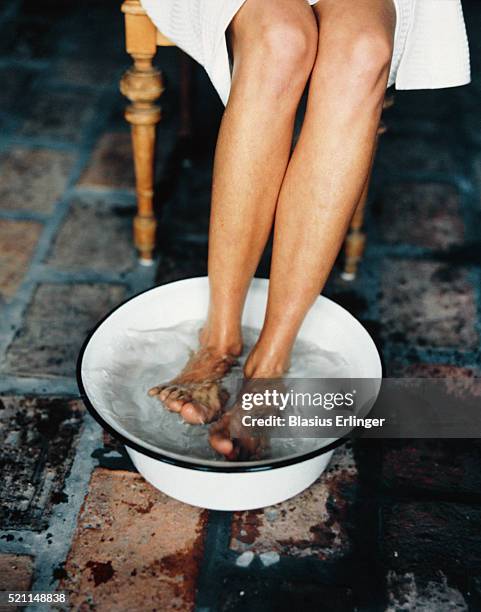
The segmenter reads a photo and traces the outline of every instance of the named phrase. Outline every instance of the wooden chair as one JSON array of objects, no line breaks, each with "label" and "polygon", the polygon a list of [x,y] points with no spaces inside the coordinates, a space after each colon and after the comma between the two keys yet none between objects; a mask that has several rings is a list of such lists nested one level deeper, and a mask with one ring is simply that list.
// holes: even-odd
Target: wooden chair
[{"label": "wooden chair", "polygon": [[[164,90],[162,74],[152,63],[158,46],[176,46],[157,29],[142,7],[139,0],[123,0],[122,11],[125,16],[126,50],[133,60],[133,66],[123,75],[120,86],[121,92],[131,101],[124,114],[131,127],[136,182],[137,212],[134,221],[134,241],[139,253],[139,262],[144,265],[152,265],[157,225],[153,207],[154,185],[154,158],[156,126],[161,118],[161,109],[157,102]],[[344,246],[345,260],[342,278],[347,281],[355,279],[358,266],[363,254],[366,238],[363,228],[363,222],[369,187],[368,181],[353,216]],[[385,109],[392,104],[392,98],[387,98],[384,105]],[[382,122],[377,135],[385,131]]]}]

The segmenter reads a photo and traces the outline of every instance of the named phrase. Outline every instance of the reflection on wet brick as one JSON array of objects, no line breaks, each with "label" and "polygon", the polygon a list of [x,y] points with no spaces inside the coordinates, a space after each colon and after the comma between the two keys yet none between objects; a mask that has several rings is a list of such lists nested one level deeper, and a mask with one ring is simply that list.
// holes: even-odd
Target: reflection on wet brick
[{"label": "reflection on wet brick", "polygon": [[40,224],[27,221],[16,221],[0,220],[0,303],[7,301],[12,297],[20,284],[28,268],[32,254],[34,250],[42,228]]},{"label": "reflection on wet brick", "polygon": [[351,545],[348,535],[349,519],[349,511],[356,497],[357,485],[356,479],[357,469],[350,449],[340,448],[335,453],[330,464],[324,474],[307,490],[290,500],[264,509],[235,513],[232,528],[231,549],[239,552],[251,550],[259,554],[270,552],[277,552],[281,555],[296,557],[316,556],[320,559],[336,559],[343,556],[349,552]]},{"label": "reflection on wet brick", "polygon": [[121,301],[124,295],[124,288],[118,285],[96,284],[84,284],[66,285],[46,284],[39,287],[27,312],[25,323],[14,339],[7,352],[5,370],[23,376],[74,376],[77,357],[81,346],[88,333],[102,316],[106,314]]},{"label": "reflection on wet brick", "polygon": [[97,469],[93,474],[72,546],[65,566],[66,576],[59,588],[69,590],[72,609],[122,612],[126,610],[159,611],[175,610],[190,611],[194,606],[197,575],[202,554],[206,512],[171,499],[155,489],[135,473]]},{"label": "reflection on wet brick", "polygon": [[100,199],[86,203],[81,198],[75,200],[72,204],[68,215],[54,243],[52,253],[47,262],[57,268],[62,269],[77,269],[81,268],[102,271],[115,271],[122,272],[132,268],[136,259],[132,241],[132,222],[133,210],[113,206],[108,208]]},{"label": "reflection on wet brick", "polygon": [[56,398],[41,398],[5,397],[0,400],[0,467],[2,475],[2,506],[0,512],[0,521],[3,529],[28,528],[38,530],[46,527],[51,509],[54,504],[68,501],[63,492],[64,481],[71,468],[82,423],[83,409],[81,402]]},{"label": "reflection on wet brick", "polygon": [[8,210],[27,210],[42,213],[51,213],[56,202],[64,192],[74,159],[73,155],[68,153],[44,149],[31,149],[15,148],[0,156],[0,208]]},{"label": "reflection on wet brick", "polygon": [[395,342],[402,342],[412,345],[441,347],[461,347],[465,349],[477,347],[479,341],[476,329],[476,307],[473,289],[464,270],[433,262],[402,260],[391,259],[384,262],[382,281],[382,292],[380,303],[382,330],[385,339]]},{"label": "reflection on wet brick", "polygon": [[464,229],[460,211],[459,193],[453,188],[444,184],[397,183],[388,186],[383,190],[380,201],[382,212],[380,219],[380,228],[382,239],[390,243],[397,244],[401,242],[423,247],[443,249],[462,242],[464,237]]},{"label": "reflection on wet brick", "polygon": [[131,137],[129,132],[119,132],[107,133],[102,136],[97,143],[88,166],[82,176],[79,183],[80,186],[90,186],[123,189],[134,189],[135,183]]}]

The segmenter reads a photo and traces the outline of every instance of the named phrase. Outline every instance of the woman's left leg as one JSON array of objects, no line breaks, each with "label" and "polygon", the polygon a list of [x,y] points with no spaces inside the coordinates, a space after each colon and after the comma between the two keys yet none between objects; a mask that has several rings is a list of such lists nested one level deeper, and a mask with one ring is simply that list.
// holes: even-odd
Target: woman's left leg
[{"label": "woman's left leg", "polygon": [[275,220],[274,242],[267,311],[261,335],[246,364],[246,376],[251,377],[270,377],[284,373],[288,369],[291,349],[304,317],[325,284],[337,256],[350,220],[368,176],[391,62],[395,24],[395,11],[392,0],[320,0],[314,7],[319,23],[319,42],[317,58],[313,69],[305,118],[300,137],[288,167],[279,198]]},{"label": "woman's left leg", "polygon": [[[304,317],[323,287],[335,261],[350,220],[368,176],[391,62],[395,24],[395,11],[392,0],[321,0],[314,6],[319,26],[318,54],[312,73],[306,114],[298,142],[287,169],[279,197],[275,220],[274,242],[267,309],[262,332],[245,365],[246,378],[273,378],[284,374],[288,368],[291,350]],[[230,439],[229,422],[232,416],[228,413],[214,426],[211,436],[212,447],[230,458],[235,458],[237,451]]]}]

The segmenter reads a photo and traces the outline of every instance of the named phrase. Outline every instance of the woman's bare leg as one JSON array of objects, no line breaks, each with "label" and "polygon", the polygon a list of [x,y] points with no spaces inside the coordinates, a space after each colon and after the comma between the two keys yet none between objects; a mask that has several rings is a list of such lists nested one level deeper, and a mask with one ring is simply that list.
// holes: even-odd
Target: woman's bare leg
[{"label": "woman's bare leg", "polygon": [[231,23],[231,39],[234,61],[232,90],[221,125],[215,158],[209,244],[210,307],[207,321],[200,335],[201,348],[175,380],[151,390],[150,394],[159,396],[170,409],[180,413],[190,423],[207,422],[215,417],[222,402],[218,381],[232,365],[234,357],[242,351],[241,316],[248,286],[258,264],[272,226],[276,204],[289,157],[296,109],[315,60],[317,45],[317,24],[311,9],[305,0],[247,0]]},{"label": "woman's bare leg", "polygon": [[[275,219],[275,230],[268,303],[264,324],[259,340],[246,362],[245,373],[248,378],[267,378],[280,376],[288,369],[291,349],[306,314],[323,287],[336,258],[355,207],[359,199],[369,171],[390,65],[395,24],[395,11],[391,0],[320,0],[314,8],[319,22],[319,44],[317,58],[312,72],[307,109],[300,137],[287,169],[280,193]],[[232,445],[227,438],[229,415],[225,415],[225,430],[219,422],[210,441],[219,452],[232,456]]]},{"label": "woman's bare leg", "polygon": [[288,367],[291,349],[306,313],[324,286],[338,253],[352,214],[361,194],[370,167],[390,65],[395,24],[395,10],[391,0],[320,0],[314,8],[319,20],[319,45],[317,59],[312,74],[307,109],[301,134],[283,182],[275,219],[275,233],[267,312],[261,336],[246,365],[247,376],[269,376],[285,372]]}]

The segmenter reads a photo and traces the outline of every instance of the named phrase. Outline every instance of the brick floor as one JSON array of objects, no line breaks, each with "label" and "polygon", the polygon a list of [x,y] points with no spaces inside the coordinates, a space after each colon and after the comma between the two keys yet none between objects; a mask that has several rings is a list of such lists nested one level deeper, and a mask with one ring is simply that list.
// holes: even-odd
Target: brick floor
[{"label": "brick floor", "polygon": [[8,153],[3,153],[0,157],[0,209],[32,211],[42,213],[50,213],[65,189],[74,159],[73,154],[41,148],[30,149],[22,148],[14,148]]},{"label": "brick floor", "polygon": [[52,71],[52,80],[77,87],[82,86],[93,87],[101,85],[115,85],[119,83],[120,73],[118,67],[118,63],[113,62],[111,58],[99,56],[95,62],[90,59],[75,57],[61,57],[56,63]]},{"label": "brick floor", "polygon": [[[395,135],[385,143],[381,137],[378,159],[378,167],[388,174],[397,174],[401,167],[403,172],[450,173],[456,172],[458,168],[451,149],[445,142],[441,147],[437,140],[412,135],[408,137]],[[395,120],[391,121],[394,131],[396,126]]]},{"label": "brick floor", "polygon": [[458,590],[449,586],[444,576],[440,581],[434,582],[430,582],[420,585],[416,583],[416,579],[412,573],[408,573],[404,575],[398,575],[391,571],[388,576],[388,596],[389,602],[385,612],[410,612],[414,610],[426,610],[426,612],[463,612],[469,609],[466,601]]},{"label": "brick floor", "polygon": [[308,489],[291,500],[263,509],[234,514],[230,547],[237,552],[251,550],[260,555],[267,553],[276,552],[283,556],[298,557],[312,556],[325,560],[344,556],[349,552],[351,544],[348,536],[349,520],[349,511],[354,501],[357,487],[356,478],[357,472],[352,452],[343,448],[336,452],[329,467],[321,478]]},{"label": "brick floor", "polygon": [[[33,568],[33,559],[29,556],[25,555],[5,554],[0,554],[0,591],[8,590],[11,591],[26,591],[30,590],[32,580]],[[9,612],[13,609],[12,606],[0,605],[0,612]]]},{"label": "brick floor", "polygon": [[380,543],[386,568],[400,574],[412,572],[417,576],[425,580],[439,580],[439,571],[448,576],[459,584],[465,582],[468,575],[479,575],[481,571],[481,543],[478,536],[481,526],[481,507],[472,505],[437,501],[411,501],[385,505],[382,511],[381,520],[382,529]]},{"label": "brick floor", "polygon": [[24,327],[19,330],[7,352],[5,371],[24,376],[72,376],[80,348],[87,334],[98,320],[123,299],[124,291],[123,286],[102,284],[79,284],[69,285],[45,284],[38,288],[26,315]]},{"label": "brick floor", "polygon": [[337,587],[333,585],[324,585],[312,580],[272,579],[264,579],[260,577],[247,576],[227,579],[223,585],[223,592],[219,609],[223,612],[278,612],[298,609],[308,611],[322,610],[324,612],[347,612],[356,610],[352,594],[349,588]]},{"label": "brick floor", "polygon": [[464,225],[461,217],[460,196],[456,189],[443,184],[396,183],[387,187],[382,193],[382,197],[379,203],[382,208],[379,226],[382,239],[388,243],[397,244],[401,242],[417,246],[439,249],[445,249],[456,244],[461,244],[464,238]]},{"label": "brick floor", "polygon": [[82,186],[92,186],[134,190],[135,182],[133,168],[132,146],[130,132],[124,131],[103,134],[98,141],[94,150],[90,162],[78,183]]},{"label": "brick floor", "polygon": [[401,341],[412,345],[474,348],[478,346],[479,339],[476,327],[476,306],[474,290],[464,270],[434,262],[399,260],[384,262],[382,293],[380,304],[382,327],[384,337],[392,341]]},{"label": "brick floor", "polygon": [[64,481],[70,470],[75,455],[76,447],[83,420],[83,406],[81,402],[50,398],[3,397],[0,401],[1,424],[0,433],[0,443],[2,450],[0,457],[3,484],[2,501],[0,518],[3,529],[31,528],[39,531],[47,526],[51,509],[56,503],[68,501],[63,492]]},{"label": "brick floor", "polygon": [[14,295],[20,284],[28,268],[33,253],[43,226],[37,223],[26,221],[9,221],[0,219],[0,302],[7,301]]},{"label": "brick floor", "polygon": [[[82,269],[111,272],[124,272],[133,268],[136,263],[136,256],[132,241],[132,225],[133,209],[119,206],[106,206],[101,197],[84,202],[81,197],[75,199],[71,204],[70,211],[61,228],[54,242],[51,255],[46,262],[59,269],[67,269],[71,270]],[[84,228],[90,228],[87,233]]]},{"label": "brick floor", "polygon": [[65,566],[66,577],[59,586],[71,592],[70,601],[73,610],[122,611],[126,610],[159,611],[176,610],[187,611],[193,609],[198,565],[202,552],[206,512],[181,503],[158,492],[138,475],[128,472],[97,469],[93,474],[88,493],[79,521],[72,547]]},{"label": "brick floor", "polygon": [[455,496],[481,501],[481,444],[477,439],[468,443],[464,440],[419,440],[407,441],[401,440],[390,442],[385,451],[383,461],[383,482],[388,488],[397,492],[440,495]]},{"label": "brick floor", "polygon": [[33,100],[26,119],[19,130],[19,135],[37,138],[46,138],[54,140],[62,140],[70,142],[80,142],[86,123],[93,115],[93,104],[92,93],[77,91],[72,92],[55,89],[47,89],[38,94]]},{"label": "brick floor", "polygon": [[[132,257],[131,229],[133,182],[129,131],[123,117],[125,102],[118,91],[118,77],[131,64],[123,45],[123,19],[117,1],[67,3],[62,0],[7,0],[0,8],[0,251],[0,290],[3,296],[0,321],[0,387],[7,391],[0,407],[0,466],[2,470],[0,549],[0,576],[21,587],[49,590],[66,587],[72,594],[72,610],[193,610],[199,611],[359,610],[444,612],[481,609],[481,549],[480,447],[478,441],[359,441],[339,451],[326,473],[307,491],[292,500],[256,512],[210,513],[172,501],[139,478],[120,443],[102,434],[75,398],[75,363],[81,342],[98,319],[125,297],[155,284],[205,274],[213,148],[222,108],[203,71],[194,67],[193,141],[176,148],[178,122],[179,50],[163,48],[156,56],[167,83],[157,150],[158,270],[139,269]],[[476,0],[463,0],[470,36],[474,81],[471,87],[417,92],[395,92],[396,104],[384,117],[390,129],[381,140],[366,221],[367,250],[357,281],[347,285],[335,271],[325,292],[363,320],[381,350],[386,371],[398,376],[462,377],[468,382],[480,374],[480,305],[479,206],[481,199],[480,99],[481,9]],[[268,273],[268,255],[260,266],[260,274]],[[34,251],[43,260],[32,262]]]},{"label": "brick floor", "polygon": [[22,94],[28,87],[35,73],[29,68],[18,66],[13,74],[9,67],[0,68],[0,78],[3,85],[0,91],[0,111],[13,115],[17,110],[17,106],[22,99]]}]

